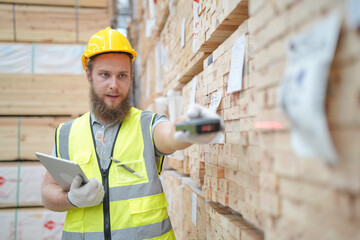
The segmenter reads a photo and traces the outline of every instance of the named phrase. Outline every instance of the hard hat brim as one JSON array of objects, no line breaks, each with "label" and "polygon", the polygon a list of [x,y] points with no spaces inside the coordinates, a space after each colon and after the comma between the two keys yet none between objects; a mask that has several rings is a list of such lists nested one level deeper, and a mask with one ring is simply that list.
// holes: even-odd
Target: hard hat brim
[{"label": "hard hat brim", "polygon": [[83,54],[82,57],[82,61],[83,69],[86,71],[88,60],[90,58],[97,55],[105,53],[129,53],[132,57],[132,64],[137,56],[137,53],[134,49],[133,51],[129,50],[120,50],[122,51],[116,50],[105,50],[103,51],[99,51],[95,53],[91,54],[86,54],[88,55]]}]

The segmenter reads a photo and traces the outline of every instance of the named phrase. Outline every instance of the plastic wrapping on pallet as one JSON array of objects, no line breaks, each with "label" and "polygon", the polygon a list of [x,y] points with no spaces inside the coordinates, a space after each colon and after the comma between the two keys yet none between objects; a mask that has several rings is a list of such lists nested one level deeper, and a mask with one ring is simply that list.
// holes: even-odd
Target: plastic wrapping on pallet
[{"label": "plastic wrapping on pallet", "polygon": [[21,73],[25,74],[28,73],[51,74],[80,74],[84,73],[81,62],[81,57],[86,45],[75,45],[47,44],[30,44],[26,43],[22,44],[8,43],[0,43],[0,73]]},{"label": "plastic wrapping on pallet", "polygon": [[20,240],[29,240],[52,239],[61,239],[62,231],[65,219],[66,212],[53,212],[45,209],[37,208],[29,209],[8,209],[0,210],[0,220],[2,224],[0,226],[1,240],[11,240],[15,239]]},{"label": "plastic wrapping on pallet", "polygon": [[2,163],[0,170],[0,207],[25,206],[42,206],[41,195],[41,187],[45,173],[45,168],[39,163],[22,163]]}]

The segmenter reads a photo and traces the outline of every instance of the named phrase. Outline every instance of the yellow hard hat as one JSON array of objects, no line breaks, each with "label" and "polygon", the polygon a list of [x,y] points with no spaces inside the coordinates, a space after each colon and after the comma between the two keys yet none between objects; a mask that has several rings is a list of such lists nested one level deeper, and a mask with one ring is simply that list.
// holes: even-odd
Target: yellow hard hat
[{"label": "yellow hard hat", "polygon": [[93,56],[101,53],[112,52],[124,52],[128,53],[132,55],[132,61],[134,61],[137,55],[137,53],[131,46],[129,42],[125,36],[118,31],[109,27],[94,34],[90,39],[84,52],[82,56],[82,63],[84,70],[86,70],[88,59]]}]

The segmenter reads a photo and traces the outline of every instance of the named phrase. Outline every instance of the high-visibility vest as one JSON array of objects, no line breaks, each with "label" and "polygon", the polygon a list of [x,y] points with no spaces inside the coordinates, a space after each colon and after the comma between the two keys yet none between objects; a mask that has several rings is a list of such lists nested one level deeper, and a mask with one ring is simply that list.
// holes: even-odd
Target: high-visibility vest
[{"label": "high-visibility vest", "polygon": [[105,194],[103,203],[93,207],[81,208],[76,208],[68,211],[64,225],[62,239],[108,240],[135,239],[175,239],[174,234],[167,211],[168,204],[163,191],[159,176],[161,170],[162,158],[156,158],[152,136],[152,124],[154,113],[131,108],[121,125],[117,134],[112,150],[112,156],[144,177],[141,178],[133,174],[118,164],[112,161],[108,169],[104,170],[100,168],[99,159],[96,152],[94,136],[91,127],[90,112],[80,117],[60,125],[56,131],[56,156],[78,162],[88,179],[94,177],[103,183]]}]

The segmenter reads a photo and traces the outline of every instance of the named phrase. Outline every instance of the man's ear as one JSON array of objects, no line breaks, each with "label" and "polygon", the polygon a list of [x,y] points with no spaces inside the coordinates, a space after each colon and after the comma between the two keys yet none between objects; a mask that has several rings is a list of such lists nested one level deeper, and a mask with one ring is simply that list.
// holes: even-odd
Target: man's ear
[{"label": "man's ear", "polygon": [[91,82],[91,73],[89,69],[90,68],[86,68],[86,76],[88,81]]}]

